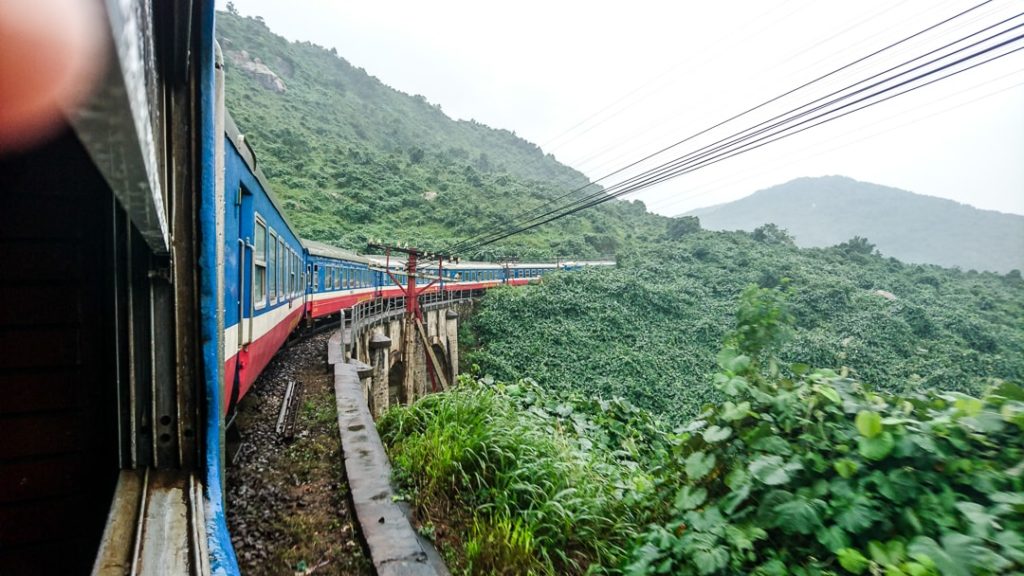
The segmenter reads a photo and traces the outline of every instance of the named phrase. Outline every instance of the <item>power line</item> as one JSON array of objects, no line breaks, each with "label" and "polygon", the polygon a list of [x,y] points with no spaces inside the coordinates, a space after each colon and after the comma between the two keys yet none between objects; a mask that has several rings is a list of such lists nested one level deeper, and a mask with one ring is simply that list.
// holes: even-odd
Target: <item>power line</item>
[{"label": "power line", "polygon": [[[894,42],[846,64],[765,101],[727,119],[695,133],[687,137],[611,172],[588,184],[577,188],[514,216],[511,223],[500,230],[479,234],[461,242],[449,249],[455,252],[465,251],[469,247],[502,234],[517,227],[515,222],[535,214],[540,214],[524,221],[528,222],[544,218],[564,208],[556,209],[540,213],[546,207],[561,201],[570,196],[594,186],[607,179],[639,165],[685,143],[778,101],[797,92],[822,81],[885,52],[893,49],[985,6],[994,0],[986,0],[951,16],[946,18],[911,35]],[[605,192],[601,190],[595,193],[585,196],[576,202],[585,202]]]},{"label": "power line", "polygon": [[[877,131],[843,143],[824,150],[818,149],[816,153],[800,157],[779,166],[786,166],[794,164],[806,158],[813,157],[843,149],[858,143],[872,139],[897,129],[904,128],[989,98],[1024,85],[1023,81],[989,92],[975,98],[949,106],[906,122],[890,126],[886,130]],[[736,178],[723,178],[704,184],[705,189],[693,194],[672,198],[663,198],[653,202],[648,206],[656,206],[662,209],[676,205],[683,201],[692,199],[719,191],[723,186],[749,180],[752,176],[747,173],[746,177]],[[939,102],[974,91],[982,87],[1017,75],[1024,74],[1024,69],[1020,69],[975,85],[955,93],[946,96],[934,102]],[[890,122],[898,118],[899,113],[859,128],[861,130]],[[809,151],[812,147],[805,147],[801,152]],[[754,175],[763,174],[763,170]]]},{"label": "power line", "polygon": [[[584,203],[576,202],[539,221],[535,219],[516,230],[509,231],[476,244],[475,249],[612,199],[650,186],[680,175],[758,148],[885,101],[1011,54],[1024,48],[1020,47],[944,75],[879,99],[877,97],[972,60],[1020,40],[1024,35],[1018,35],[953,61],[944,63],[935,68],[876,91],[858,99],[794,124],[796,120],[823,109],[828,104],[804,111],[788,119],[751,133],[749,129],[742,132],[730,142],[685,155],[610,188],[616,190],[601,197],[591,196],[590,200]],[[831,104],[836,104],[866,90],[877,87],[988,41],[995,39],[1023,25],[1018,25],[943,56],[841,97],[834,99]],[[980,33],[975,32],[942,48],[957,44]],[[892,70],[923,58],[918,56]],[[863,103],[863,105],[849,110],[843,110]],[[805,108],[810,105],[804,105],[795,110]]]}]

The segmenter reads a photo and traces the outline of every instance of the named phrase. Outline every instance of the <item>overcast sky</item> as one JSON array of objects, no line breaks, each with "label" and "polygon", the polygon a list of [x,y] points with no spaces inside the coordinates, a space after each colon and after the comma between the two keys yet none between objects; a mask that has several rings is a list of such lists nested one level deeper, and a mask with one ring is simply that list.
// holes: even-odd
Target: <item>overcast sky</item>
[{"label": "overcast sky", "polygon": [[[520,0],[515,2],[435,1],[234,0],[240,14],[263,17],[272,30],[288,38],[336,48],[341,56],[400,91],[423,95],[451,116],[512,130],[594,179],[977,4],[960,0],[861,0],[857,2],[801,0],[741,0],[718,2]],[[982,208],[1024,214],[1024,50],[786,140],[672,180],[636,195],[653,211],[673,216],[697,207],[729,201],[797,177],[836,174],[962,202]],[[675,148],[661,160],[679,156],[711,142],[981,28],[1024,11],[1020,0],[995,0],[951,25],[786,99],[724,128]]]}]

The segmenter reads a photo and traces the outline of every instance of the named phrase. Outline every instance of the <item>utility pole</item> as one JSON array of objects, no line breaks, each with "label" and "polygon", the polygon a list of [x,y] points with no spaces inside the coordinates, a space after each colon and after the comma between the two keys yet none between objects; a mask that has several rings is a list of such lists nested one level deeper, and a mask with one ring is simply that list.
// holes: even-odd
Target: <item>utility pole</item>
[{"label": "utility pole", "polygon": [[[436,392],[440,389],[448,389],[448,384],[422,323],[422,310],[419,304],[419,296],[442,281],[443,260],[456,261],[451,255],[426,252],[406,246],[388,245],[377,242],[368,242],[368,248],[385,251],[386,258],[385,272],[394,284],[402,289],[405,297],[405,307],[402,352],[405,369],[403,377],[403,389],[407,400],[410,404],[415,398],[415,384],[416,370],[414,362],[417,336],[419,336],[429,361],[426,366],[431,383],[432,391]],[[418,275],[417,266],[421,257],[438,260],[437,276],[420,289],[417,282]],[[406,281],[404,285],[390,270],[390,256],[392,252],[407,254],[406,271]]]}]

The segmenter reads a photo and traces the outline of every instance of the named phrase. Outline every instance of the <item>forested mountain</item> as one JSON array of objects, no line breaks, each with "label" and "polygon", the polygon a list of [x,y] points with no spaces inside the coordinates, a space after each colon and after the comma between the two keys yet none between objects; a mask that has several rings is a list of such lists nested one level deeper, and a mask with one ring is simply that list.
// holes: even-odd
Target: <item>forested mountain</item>
[{"label": "forested mountain", "polygon": [[[586,184],[587,178],[509,131],[493,129],[473,121],[454,121],[421,96],[398,92],[331,51],[307,42],[291,43],[271,31],[261,19],[217,12],[217,36],[225,55],[227,107],[256,153],[275,191],[302,236],[359,249],[368,237],[409,241],[436,248],[451,240],[469,237],[510,221],[514,215]],[[647,213],[642,202],[615,202],[524,235],[475,256],[517,255],[526,259],[560,256],[592,257],[615,252],[624,242],[645,241],[662,235],[667,219]]]},{"label": "forested mountain", "polygon": [[802,178],[760,191],[734,202],[692,211],[688,215],[699,216],[703,228],[715,230],[752,230],[766,223],[772,223],[787,230],[801,247],[825,247],[839,244],[857,236],[867,238],[883,254],[909,263],[927,263],[950,267],[1001,272],[1024,269],[1024,216],[977,209],[964,204],[837,176]]}]

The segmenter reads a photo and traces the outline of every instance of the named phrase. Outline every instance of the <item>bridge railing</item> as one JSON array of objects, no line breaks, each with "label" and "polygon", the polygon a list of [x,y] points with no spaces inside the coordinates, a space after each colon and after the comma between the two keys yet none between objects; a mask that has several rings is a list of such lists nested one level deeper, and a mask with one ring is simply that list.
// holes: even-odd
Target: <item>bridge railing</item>
[{"label": "bridge railing", "polygon": [[[405,313],[405,296],[395,298],[377,298],[356,304],[350,311],[347,319],[342,314],[340,327],[344,338],[344,344],[347,354],[348,348],[365,330],[393,319],[402,317]],[[419,305],[421,310],[429,311],[471,301],[482,295],[483,289],[460,289],[456,290],[446,290],[427,293],[419,296]]]}]

